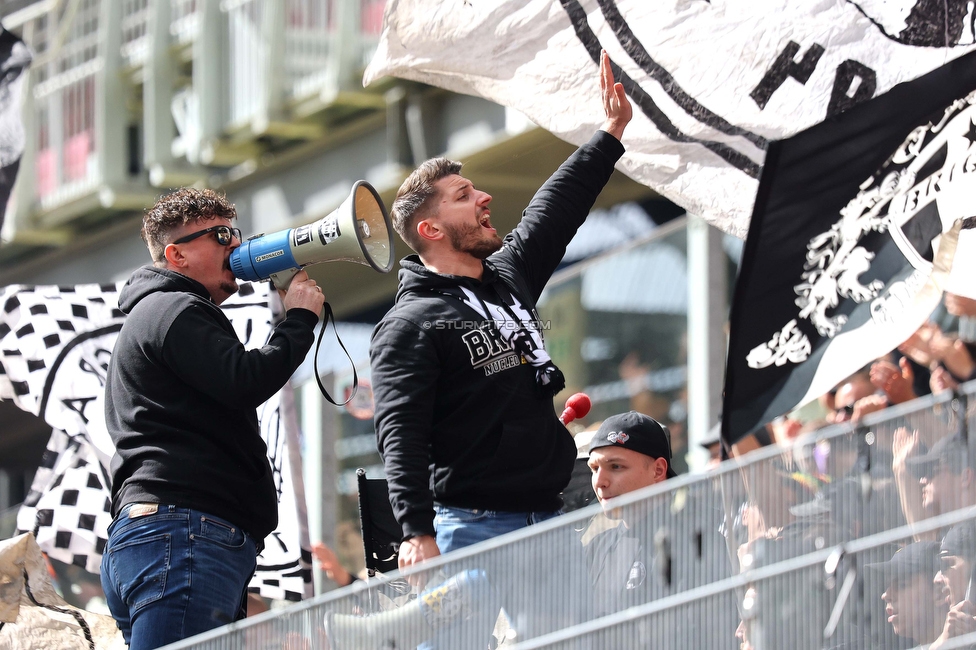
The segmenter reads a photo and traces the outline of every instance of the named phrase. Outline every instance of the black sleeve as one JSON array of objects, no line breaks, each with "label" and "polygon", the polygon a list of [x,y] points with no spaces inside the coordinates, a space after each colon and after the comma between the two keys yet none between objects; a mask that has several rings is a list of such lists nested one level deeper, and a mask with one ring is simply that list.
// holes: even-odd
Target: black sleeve
[{"label": "black sleeve", "polygon": [[565,249],[586,217],[613,172],[615,163],[624,153],[624,147],[614,136],[599,130],[589,142],[571,155],[537,192],[524,212],[523,217],[516,229],[506,237],[503,249],[492,256],[492,260],[511,265],[526,279],[533,301],[537,300],[546,284],[565,254]]},{"label": "black sleeve", "polygon": [[375,425],[378,449],[383,461],[389,487],[390,501],[395,515],[402,528],[405,537],[434,534],[433,496],[430,489],[430,444],[436,386],[440,370],[435,346],[425,332],[410,322],[397,318],[387,318],[379,324],[373,334],[370,347],[370,363],[375,405]]},{"label": "black sleeve", "polygon": [[235,334],[223,328],[206,307],[195,305],[186,309],[176,317],[166,336],[162,353],[163,360],[188,385],[227,406],[238,408],[256,408],[281,389],[293,373],[303,361],[314,340],[314,327],[318,316],[306,309],[292,309],[287,312],[286,317],[274,330],[267,345],[258,349],[246,350]]}]

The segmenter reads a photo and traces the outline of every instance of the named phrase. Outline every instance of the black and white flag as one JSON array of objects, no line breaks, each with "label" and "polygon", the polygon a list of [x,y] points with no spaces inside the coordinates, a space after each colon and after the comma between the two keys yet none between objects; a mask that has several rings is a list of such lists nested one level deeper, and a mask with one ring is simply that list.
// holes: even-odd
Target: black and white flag
[{"label": "black and white flag", "polygon": [[21,117],[24,78],[32,59],[31,53],[22,40],[0,26],[0,231],[3,226],[6,208],[20,164],[20,160],[25,148],[25,133]]},{"label": "black and white flag", "polygon": [[[111,518],[109,461],[115,451],[104,424],[104,385],[111,354],[125,315],[117,308],[118,286],[113,284],[60,287],[13,285],[0,290],[0,399],[9,399],[22,409],[43,418],[54,430],[27,498],[18,516],[18,532],[34,532],[39,546],[53,558],[98,573]],[[279,496],[279,527],[267,540],[249,589],[269,598],[298,600],[311,595],[310,550],[306,521],[299,515],[298,498],[304,501],[296,421],[289,385],[258,409],[260,429],[266,443]],[[274,317],[267,284],[247,285],[222,305],[246,348],[262,346],[272,330]]]},{"label": "black and white flag", "polygon": [[900,344],[922,324],[936,306],[947,283],[961,233],[976,228],[976,53],[972,52],[916,80],[902,84],[883,95],[769,147],[733,300],[722,435],[732,443],[753,429],[827,392],[841,379]]},{"label": "black and white flag", "polygon": [[578,145],[588,140],[603,118],[597,70],[600,48],[606,49],[636,111],[624,137],[626,152],[618,166],[624,173],[727,232],[745,237],[768,141],[785,138],[940,66],[974,48],[974,7],[968,0],[938,1],[914,0],[456,0],[433,3],[426,0],[388,0],[380,46],[366,71],[364,84],[386,74],[423,82],[456,92],[480,96],[515,109],[560,138]]}]

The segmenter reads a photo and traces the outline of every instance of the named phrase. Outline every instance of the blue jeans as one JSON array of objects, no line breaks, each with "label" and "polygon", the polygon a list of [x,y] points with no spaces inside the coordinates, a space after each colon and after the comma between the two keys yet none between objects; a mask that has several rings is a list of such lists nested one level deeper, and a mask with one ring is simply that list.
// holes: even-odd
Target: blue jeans
[{"label": "blue jeans", "polygon": [[160,504],[157,511],[149,514],[140,513],[153,508],[138,504],[126,505],[108,528],[109,535],[101,566],[101,581],[108,606],[131,650],[145,650],[162,646],[240,619],[247,585],[256,568],[256,542],[234,524],[198,511]]},{"label": "blue jeans", "polygon": [[436,505],[435,510],[434,526],[436,533],[436,541],[441,554],[474,544],[560,515],[561,511],[531,512],[509,512],[485,510],[476,510]]},{"label": "blue jeans", "polygon": [[[532,512],[510,512],[468,509],[436,505],[434,523],[438,548],[442,554],[468,546],[560,515],[560,511]],[[496,583],[492,587],[490,594],[481,596],[479,605],[469,618],[455,622],[450,626],[439,631],[431,641],[420,646],[420,650],[479,650],[494,646],[491,641],[493,629],[500,609],[504,605],[509,615],[517,611],[518,605],[512,599],[508,589]],[[497,581],[499,576],[488,575],[488,579]]]}]

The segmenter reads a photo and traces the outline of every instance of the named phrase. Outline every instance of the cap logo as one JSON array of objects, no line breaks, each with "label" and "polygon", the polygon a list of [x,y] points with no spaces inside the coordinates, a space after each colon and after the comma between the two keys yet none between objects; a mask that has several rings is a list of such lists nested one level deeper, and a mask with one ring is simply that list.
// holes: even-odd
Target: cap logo
[{"label": "cap logo", "polygon": [[627,433],[623,432],[618,432],[614,431],[607,434],[607,440],[612,443],[617,444],[623,444],[627,442],[630,437]]}]

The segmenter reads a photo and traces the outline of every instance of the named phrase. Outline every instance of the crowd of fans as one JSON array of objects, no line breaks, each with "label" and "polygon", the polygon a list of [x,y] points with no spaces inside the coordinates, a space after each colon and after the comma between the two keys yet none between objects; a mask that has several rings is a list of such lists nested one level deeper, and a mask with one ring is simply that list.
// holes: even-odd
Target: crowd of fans
[{"label": "crowd of fans", "polygon": [[[880,547],[843,561],[847,569],[864,570],[862,598],[849,600],[843,616],[827,625],[840,592],[823,588],[823,571],[805,583],[801,573],[752,585],[744,601],[758,605],[740,610],[744,617],[736,634],[742,650],[790,645],[831,648],[862,647],[943,647],[952,638],[976,631],[976,613],[971,592],[973,562],[976,557],[976,526],[969,520],[945,530],[923,525],[925,520],[976,505],[976,461],[968,432],[965,400],[940,405],[931,412],[887,426],[863,426],[865,416],[928,394],[954,390],[976,377],[976,343],[967,340],[966,328],[976,314],[976,301],[946,293],[944,314],[925,323],[895,350],[843,380],[811,409],[780,418],[752,436],[743,449],[775,444],[781,451],[771,470],[754,478],[739,512],[746,538],[737,552],[743,569],[767,565],[832,545],[908,525],[913,534],[901,544]],[[798,615],[814,622],[815,635],[798,635]],[[848,422],[845,433],[803,434]]]}]

